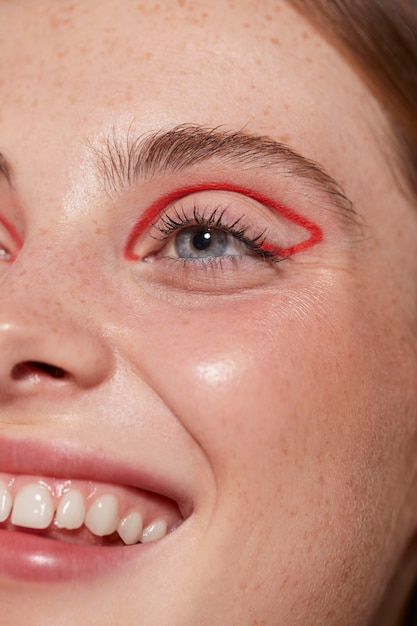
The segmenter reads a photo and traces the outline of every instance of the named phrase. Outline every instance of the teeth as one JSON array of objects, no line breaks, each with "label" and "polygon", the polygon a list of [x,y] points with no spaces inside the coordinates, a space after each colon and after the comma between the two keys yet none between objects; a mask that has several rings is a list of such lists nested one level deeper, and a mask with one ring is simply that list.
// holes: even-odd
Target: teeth
[{"label": "teeth", "polygon": [[138,512],[133,512],[121,520],[118,526],[117,530],[119,535],[125,544],[130,545],[138,543],[142,537],[142,528],[143,522],[141,514]]},{"label": "teeth", "polygon": [[28,528],[39,529],[45,529],[51,524],[54,514],[54,507],[51,495],[47,487],[37,483],[31,483],[22,488],[17,494],[14,502],[11,520],[14,525]]},{"label": "teeth", "polygon": [[8,517],[10,513],[12,506],[13,502],[12,497],[6,485],[0,480],[0,522],[5,521]]},{"label": "teeth", "polygon": [[99,537],[110,536],[117,532],[124,544],[129,545],[152,542],[162,538],[167,534],[167,520],[157,519],[143,528],[143,516],[138,510],[132,510],[125,516],[120,515],[119,499],[113,494],[103,494],[87,506],[89,499],[81,490],[72,487],[63,493],[53,495],[51,491],[45,484],[38,482],[29,483],[17,489],[13,497],[13,481],[6,482],[0,479],[0,523],[6,522],[10,518],[11,524],[24,528],[40,530],[48,529],[52,531],[54,525],[56,529],[75,530],[79,529],[84,525],[89,529],[91,533]]},{"label": "teeth", "polygon": [[86,508],[83,496],[77,489],[70,489],[62,498],[58,506],[56,514],[56,524],[58,528],[71,530],[80,528],[84,522],[86,512]]},{"label": "teeth", "polygon": [[115,496],[111,494],[100,496],[89,508],[85,518],[85,524],[92,533],[98,536],[105,536],[111,534],[117,530],[120,518],[118,502]]},{"label": "teeth", "polygon": [[144,543],[154,541],[163,537],[167,534],[167,525],[165,520],[157,520],[145,527],[145,529],[143,530],[141,542]]}]

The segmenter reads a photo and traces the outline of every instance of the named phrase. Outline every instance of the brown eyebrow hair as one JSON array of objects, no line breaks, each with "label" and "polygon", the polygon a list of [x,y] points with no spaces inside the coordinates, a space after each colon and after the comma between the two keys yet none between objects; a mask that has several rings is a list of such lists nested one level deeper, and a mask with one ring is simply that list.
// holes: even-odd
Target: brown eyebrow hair
[{"label": "brown eyebrow hair", "polygon": [[97,166],[109,191],[117,193],[141,179],[147,179],[157,175],[178,172],[213,159],[222,164],[246,169],[278,167],[281,174],[300,178],[328,196],[332,204],[336,206],[345,221],[356,226],[362,223],[352,204],[339,184],[317,163],[303,156],[288,145],[264,136],[250,134],[244,130],[234,131],[226,131],[219,127],[212,128],[198,125],[184,124],[167,129],[135,137],[131,127],[123,140],[116,131],[105,137],[100,145],[88,143],[95,155]]}]

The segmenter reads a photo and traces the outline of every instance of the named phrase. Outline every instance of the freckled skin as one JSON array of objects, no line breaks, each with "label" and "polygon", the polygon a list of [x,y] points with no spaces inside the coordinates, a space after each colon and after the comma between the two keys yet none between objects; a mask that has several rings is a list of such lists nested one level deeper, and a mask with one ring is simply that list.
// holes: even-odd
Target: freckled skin
[{"label": "freckled skin", "polygon": [[[50,626],[127,624],[193,626],[267,624],[271,626],[366,626],[378,606],[386,583],[397,568],[399,556],[415,529],[416,463],[413,440],[417,434],[415,306],[417,267],[416,215],[411,202],[399,189],[380,144],[389,132],[381,109],[341,55],[284,2],[133,2],[75,2],[20,0],[0,3],[0,148],[13,166],[13,191],[0,187],[1,209],[25,242],[14,264],[0,264],[0,417],[3,434],[89,446],[135,466],[141,456],[171,457],[194,478],[194,512],[177,538],[150,558],[85,583],[41,586],[0,577],[0,607],[6,623]],[[137,265],[123,257],[124,246],[140,212],[159,197],[165,180],[149,180],[121,197],[110,197],[93,166],[90,145],[109,133],[135,131],[138,135],[184,123],[264,134],[292,145],[305,156],[322,164],[342,185],[366,223],[364,236],[353,242],[333,213],[303,188],[301,209],[324,230],[323,242],[283,263],[258,288],[245,289],[246,274],[237,267],[231,277],[242,289],[214,296],[190,291],[181,269],[166,269],[184,281],[175,293],[159,278],[158,264]],[[31,359],[58,365],[72,375],[63,386],[43,375],[37,387],[14,385],[9,373],[17,363]],[[300,182],[271,175],[270,185],[279,193],[296,193]],[[255,259],[247,267],[248,277],[264,276]],[[244,185],[244,171],[235,171],[235,185]],[[213,171],[209,163],[203,167],[203,179]],[[185,184],[171,176],[169,186]],[[209,272],[200,283],[214,280]]]}]

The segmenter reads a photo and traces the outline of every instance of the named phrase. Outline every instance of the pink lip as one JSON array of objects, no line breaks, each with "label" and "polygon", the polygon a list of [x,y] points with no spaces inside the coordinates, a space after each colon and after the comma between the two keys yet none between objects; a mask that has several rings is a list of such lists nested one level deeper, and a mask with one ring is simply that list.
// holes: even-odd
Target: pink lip
[{"label": "pink lip", "polygon": [[[104,575],[134,559],[144,556],[152,550],[155,544],[139,544],[132,546],[102,547],[65,543],[23,532],[0,530],[0,572],[4,575],[21,580],[43,582],[60,582]],[[42,442],[35,442],[26,440],[0,439],[0,471],[4,472],[90,480],[116,483],[131,486],[163,495],[176,501],[184,518],[191,515],[192,505],[176,487],[160,477],[147,475],[108,459],[103,455],[91,451],[83,452],[73,446],[63,446],[59,448]]]},{"label": "pink lip", "polygon": [[0,570],[2,574],[22,581],[45,582],[62,582],[104,575],[111,572],[116,568],[139,556],[139,550],[142,554],[152,548],[152,544],[139,544],[135,546],[102,548],[93,546],[84,546],[65,543],[20,532],[11,532],[0,529]]}]

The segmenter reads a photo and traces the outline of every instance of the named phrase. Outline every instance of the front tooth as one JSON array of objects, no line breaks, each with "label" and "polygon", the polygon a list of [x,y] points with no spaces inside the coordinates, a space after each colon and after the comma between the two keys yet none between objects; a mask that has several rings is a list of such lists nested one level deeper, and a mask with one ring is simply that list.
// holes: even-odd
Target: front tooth
[{"label": "front tooth", "polygon": [[144,543],[150,542],[161,538],[165,536],[167,532],[167,524],[165,520],[157,520],[145,527],[142,534],[141,542]]},{"label": "front tooth", "polygon": [[85,519],[85,524],[92,533],[98,536],[104,536],[109,535],[116,531],[120,519],[118,501],[114,495],[110,494],[106,494],[97,499],[88,509]]},{"label": "front tooth", "polygon": [[127,516],[121,520],[118,526],[118,533],[121,538],[125,544],[130,545],[136,544],[141,539],[142,535],[142,528],[143,524],[142,515],[136,511],[131,513]]},{"label": "front tooth", "polygon": [[58,528],[68,529],[71,530],[80,528],[84,522],[86,510],[86,508],[83,495],[76,489],[70,489],[61,499],[56,512],[56,524]]},{"label": "front tooth", "polygon": [[12,507],[13,501],[12,497],[6,485],[3,481],[0,481],[0,522],[5,521],[8,517],[10,513]]},{"label": "front tooth", "polygon": [[54,514],[54,507],[52,497],[47,487],[37,483],[30,483],[19,490],[15,498],[12,513],[11,520],[14,525],[28,528],[39,529],[45,529],[50,525]]}]

